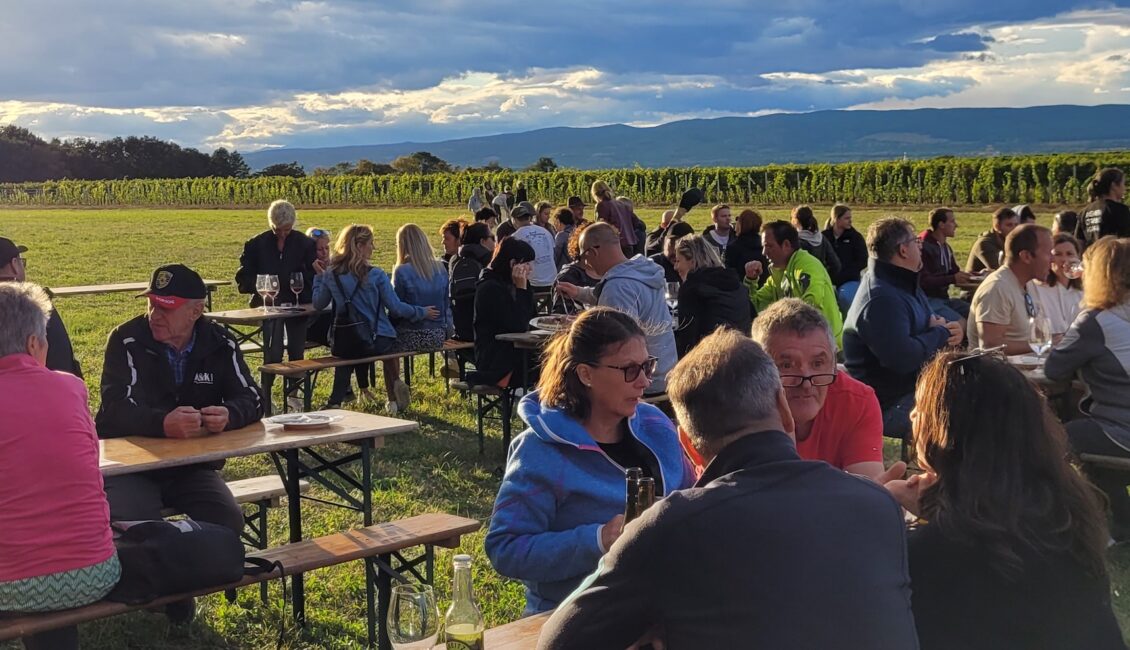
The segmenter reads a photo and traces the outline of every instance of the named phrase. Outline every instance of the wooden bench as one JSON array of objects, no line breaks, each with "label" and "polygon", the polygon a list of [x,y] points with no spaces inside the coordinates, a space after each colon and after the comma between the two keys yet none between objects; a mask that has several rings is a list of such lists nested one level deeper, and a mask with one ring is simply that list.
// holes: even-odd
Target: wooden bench
[{"label": "wooden bench", "polygon": [[[304,410],[308,411],[312,410],[312,396],[316,375],[323,370],[341,367],[350,367],[358,365],[409,358],[429,353],[432,351],[405,351],[355,359],[347,359],[331,356],[282,362],[263,365],[260,369],[262,384],[267,385],[266,376],[280,376],[286,378],[301,378],[300,390],[303,398]],[[446,354],[474,347],[472,343],[448,340],[438,352]],[[410,364],[405,363],[405,383],[411,384]],[[271,400],[268,394],[265,406],[269,413]],[[287,400],[283,399],[284,413]]]},{"label": "wooden bench", "polygon": [[[441,513],[431,513],[293,543],[249,555],[282,565],[284,575],[293,575],[361,559],[365,560],[377,575],[382,627],[387,610],[392,578],[407,579],[389,567],[391,555],[421,545],[430,559],[435,546],[457,548],[463,535],[476,531],[481,527],[477,520]],[[192,597],[222,592],[282,577],[277,569],[267,573],[245,577],[238,582],[164,597],[139,605],[101,601],[82,607],[62,611],[0,617],[0,641],[6,640],[158,606]],[[371,645],[376,641],[374,633],[377,617],[370,602],[367,612]]]},{"label": "wooden bench", "polygon": [[485,444],[484,422],[488,419],[494,419],[500,421],[502,430],[504,456],[507,454],[511,438],[511,423],[515,393],[515,388],[501,388],[495,385],[471,384],[462,380],[451,382],[450,386],[463,393],[475,395],[476,399],[476,421],[480,455],[484,454]]}]

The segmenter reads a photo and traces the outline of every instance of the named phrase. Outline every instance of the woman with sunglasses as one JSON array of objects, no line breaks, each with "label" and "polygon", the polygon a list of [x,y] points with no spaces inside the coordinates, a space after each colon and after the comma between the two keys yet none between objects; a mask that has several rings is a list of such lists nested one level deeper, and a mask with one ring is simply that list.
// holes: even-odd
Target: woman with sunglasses
[{"label": "woman with sunglasses", "polygon": [[517,410],[529,427],[513,441],[485,543],[486,553],[499,573],[525,582],[527,614],[553,609],[588,575],[623,530],[626,468],[637,467],[654,480],[657,496],[693,485],[694,474],[683,453],[673,423],[659,409],[640,401],[658,362],[648,354],[645,334],[635,319],[617,310],[597,307],[580,315],[569,331],[559,334],[546,348],[538,390],[522,398]]},{"label": "woman with sunglasses", "polygon": [[1067,461],[1064,431],[1035,387],[1004,359],[993,354],[941,353],[923,369],[917,383],[916,404],[911,416],[918,464],[925,473],[886,484],[903,506],[922,521],[908,533],[908,547],[913,611],[922,650],[1024,648],[1028,650],[1074,648],[1126,648],[1112,610],[1105,556],[1108,536],[1097,492]]},{"label": "woman with sunglasses", "polygon": [[[315,259],[313,263],[313,268],[316,275],[322,273],[329,265],[332,242],[330,231],[322,228],[313,227],[306,229],[306,235],[315,242]],[[331,343],[329,339],[330,329],[332,327],[333,315],[330,311],[311,316],[308,325],[306,337],[306,341],[329,347]],[[350,395],[347,399],[352,400],[354,396]]]}]

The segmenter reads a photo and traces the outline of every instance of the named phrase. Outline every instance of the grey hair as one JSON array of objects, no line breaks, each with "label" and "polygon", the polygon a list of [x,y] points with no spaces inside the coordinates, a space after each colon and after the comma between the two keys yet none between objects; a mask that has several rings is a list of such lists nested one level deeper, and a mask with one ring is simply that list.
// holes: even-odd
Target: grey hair
[{"label": "grey hair", "polygon": [[0,286],[0,358],[11,354],[26,353],[28,337],[35,336],[42,341],[46,342],[46,328],[52,309],[52,305],[47,293],[37,284],[25,282],[2,282]]},{"label": "grey hair", "polygon": [[819,310],[797,298],[785,298],[772,303],[767,309],[759,313],[753,324],[751,335],[754,340],[768,351],[770,338],[777,333],[786,332],[801,336],[817,330],[826,334],[830,343],[832,354],[835,355],[837,349],[835,336],[826,318]]},{"label": "grey hair", "polygon": [[870,255],[881,261],[888,262],[892,260],[899,251],[899,246],[908,242],[907,236],[914,238],[915,233],[913,224],[904,218],[897,216],[888,216],[874,222],[868,227],[866,242]]},{"label": "grey hair", "polygon": [[676,241],[674,249],[676,254],[690,261],[695,270],[714,267],[722,267],[723,263],[714,246],[706,241],[701,235],[692,234],[681,237]]},{"label": "grey hair", "polygon": [[700,341],[667,375],[667,391],[679,422],[697,447],[710,440],[717,440],[746,429],[752,424],[780,415],[777,401],[781,388],[779,374],[773,361],[759,345],[741,333],[728,328],[721,328]]},{"label": "grey hair", "polygon": [[296,211],[293,205],[288,201],[280,199],[273,202],[269,205],[267,212],[268,221],[269,225],[272,229],[285,226],[293,226],[296,220]]}]

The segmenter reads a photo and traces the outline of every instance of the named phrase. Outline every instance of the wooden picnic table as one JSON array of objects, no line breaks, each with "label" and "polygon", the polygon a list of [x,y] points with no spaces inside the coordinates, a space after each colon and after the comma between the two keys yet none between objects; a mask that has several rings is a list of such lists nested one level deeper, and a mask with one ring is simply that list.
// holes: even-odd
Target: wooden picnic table
[{"label": "wooden picnic table", "polygon": [[550,617],[551,611],[519,619],[511,623],[487,630],[484,635],[484,647],[494,650],[533,650],[537,645],[541,629]]},{"label": "wooden picnic table", "polygon": [[[52,296],[82,296],[134,292],[144,292],[149,287],[149,283],[120,283],[108,285],[83,285],[72,287],[56,287],[49,289]],[[208,290],[208,309],[211,309],[211,294],[219,287],[232,284],[232,280],[205,280],[205,286]]]},{"label": "wooden picnic table", "polygon": [[[99,441],[100,454],[99,467],[105,477],[268,453],[282,478],[287,491],[290,541],[297,542],[303,540],[300,481],[305,478],[324,487],[342,500],[337,503],[321,499],[317,502],[361,511],[365,526],[372,526],[372,448],[383,446],[384,437],[418,429],[417,422],[343,410],[327,410],[323,414],[342,417],[340,421],[316,429],[286,430],[280,425],[259,422],[242,428],[198,438],[178,439],[137,436],[104,439]],[[301,575],[293,575],[293,609],[296,622],[304,622],[304,587]],[[358,451],[334,457],[311,448],[331,443],[353,443],[359,447]],[[367,570],[366,585],[370,593],[379,586],[379,602],[387,602],[391,586],[386,579],[378,581]],[[344,469],[359,462],[360,478],[356,478]]]},{"label": "wooden picnic table", "polygon": [[[308,318],[319,313],[328,312],[328,307],[318,310],[311,304],[302,304],[297,306],[261,308],[247,308],[205,313],[204,317],[221,324],[231,333],[238,345],[251,344],[251,351],[262,351],[264,347],[262,337],[264,322],[294,318]],[[245,331],[239,327],[249,327],[253,329]]]}]

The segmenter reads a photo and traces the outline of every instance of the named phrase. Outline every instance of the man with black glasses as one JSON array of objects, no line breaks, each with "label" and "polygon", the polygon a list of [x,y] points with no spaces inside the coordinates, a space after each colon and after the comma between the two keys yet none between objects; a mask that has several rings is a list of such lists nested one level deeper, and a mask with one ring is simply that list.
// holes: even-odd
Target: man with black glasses
[{"label": "man with black glasses", "polygon": [[943,347],[961,344],[963,332],[959,323],[947,321],[933,312],[919,284],[919,274],[922,264],[922,245],[911,223],[900,217],[888,217],[870,224],[866,239],[870,257],[869,268],[848,312],[843,335],[845,365],[851,375],[874,389],[883,413],[883,434],[888,437],[904,439],[910,429],[909,414],[914,402],[914,389],[919,369]]},{"label": "man with black glasses", "polygon": [[1032,292],[1031,280],[1048,278],[1053,248],[1051,233],[1048,228],[1034,224],[1024,224],[1011,231],[1005,241],[1005,264],[987,277],[974,295],[969,316],[969,342],[971,347],[989,348],[1004,345],[1006,355],[1030,354],[1029,338],[1030,319],[1038,315]]}]

